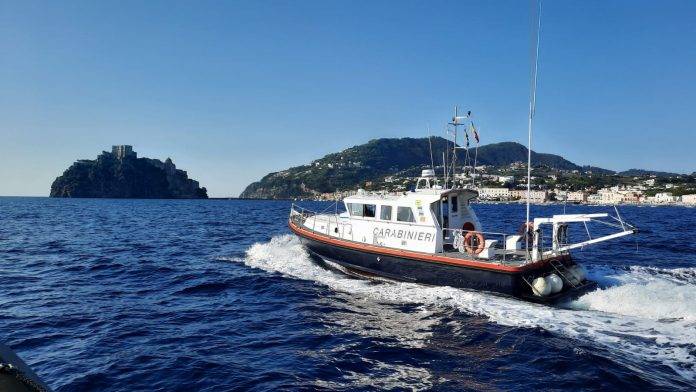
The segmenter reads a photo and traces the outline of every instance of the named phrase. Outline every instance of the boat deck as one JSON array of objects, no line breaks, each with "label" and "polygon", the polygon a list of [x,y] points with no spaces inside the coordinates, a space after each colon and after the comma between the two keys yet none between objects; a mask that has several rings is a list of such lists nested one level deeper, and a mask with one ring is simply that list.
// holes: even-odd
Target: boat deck
[{"label": "boat deck", "polygon": [[488,263],[500,265],[515,266],[520,266],[526,263],[527,260],[524,254],[514,254],[496,255],[496,257],[491,259],[481,258],[473,256],[467,253],[460,252],[456,250],[443,251],[440,255],[457,259],[468,260],[475,260],[473,261]]}]

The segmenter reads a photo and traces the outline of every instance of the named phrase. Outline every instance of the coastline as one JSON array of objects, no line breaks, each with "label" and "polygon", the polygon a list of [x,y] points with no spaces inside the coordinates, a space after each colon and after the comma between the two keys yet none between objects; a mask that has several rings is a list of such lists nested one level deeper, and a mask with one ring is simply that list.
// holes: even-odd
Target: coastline
[{"label": "coastline", "polygon": [[[235,201],[279,201],[302,202],[332,202],[336,200],[331,200],[307,198],[299,198],[295,199],[287,198],[280,199],[264,198],[219,197],[197,198],[87,198],[83,197],[61,198],[46,196],[26,195],[28,196],[16,195],[0,195],[0,198],[35,198],[40,199],[45,198],[49,199],[88,200],[170,200],[186,201],[189,200],[203,201],[207,200],[216,201],[234,200]],[[606,207],[607,206],[624,206],[647,207],[675,207],[696,208],[696,205],[677,202],[673,203],[598,203],[567,203],[556,201],[551,202],[533,202],[532,205],[569,205]],[[525,201],[505,201],[477,200],[473,204],[525,204]]]}]

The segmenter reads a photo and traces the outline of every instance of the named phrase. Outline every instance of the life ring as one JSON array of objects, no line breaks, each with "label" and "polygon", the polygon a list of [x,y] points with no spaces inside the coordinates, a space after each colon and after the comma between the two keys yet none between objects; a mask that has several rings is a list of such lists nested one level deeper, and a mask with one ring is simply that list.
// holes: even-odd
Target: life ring
[{"label": "life ring", "polygon": [[[473,231],[468,231],[464,237],[464,244],[466,252],[472,255],[478,255],[484,250],[485,246],[485,239],[482,233]],[[474,238],[476,238],[476,246],[474,246]]]}]

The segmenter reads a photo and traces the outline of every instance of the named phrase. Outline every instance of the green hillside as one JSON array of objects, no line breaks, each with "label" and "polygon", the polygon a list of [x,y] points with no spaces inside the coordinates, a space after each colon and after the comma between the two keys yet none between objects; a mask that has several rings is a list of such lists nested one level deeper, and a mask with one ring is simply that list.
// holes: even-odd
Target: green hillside
[{"label": "green hillside", "polygon": [[[367,143],[349,148],[338,153],[332,153],[309,164],[295,167],[282,171],[268,174],[259,181],[251,184],[241,193],[240,197],[247,198],[271,198],[269,199],[307,197],[315,193],[325,193],[356,188],[365,181],[380,181],[389,176],[406,171],[417,173],[421,167],[430,165],[431,160],[428,138],[373,139]],[[517,162],[527,162],[527,148],[519,143],[504,142],[481,146],[478,150],[477,165],[505,166]],[[542,166],[558,170],[582,170],[581,167],[557,155],[532,152],[533,166]],[[440,137],[432,137],[432,141],[434,158],[437,166],[441,161],[448,141]],[[458,150],[458,159],[460,163],[464,161],[466,151]]]}]

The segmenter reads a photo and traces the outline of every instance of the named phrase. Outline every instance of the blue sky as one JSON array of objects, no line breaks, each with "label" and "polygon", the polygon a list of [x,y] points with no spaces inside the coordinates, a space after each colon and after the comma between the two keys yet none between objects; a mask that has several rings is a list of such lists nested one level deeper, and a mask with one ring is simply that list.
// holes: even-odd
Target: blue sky
[{"label": "blue sky", "polygon": [[[132,144],[140,155],[163,159],[170,157],[215,196],[237,195],[249,183],[270,172],[305,163],[329,153],[380,137],[425,137],[428,123],[439,134],[455,103],[473,112],[484,143],[513,140],[526,143],[529,74],[530,4],[526,1],[381,2],[199,1],[40,2],[4,0],[0,6],[0,195],[47,195],[53,179],[78,158],[92,158],[113,144]],[[680,172],[696,171],[696,22],[696,1],[546,1],[543,8],[542,39],[534,150],[560,154],[574,162],[621,170],[635,167]]]}]

